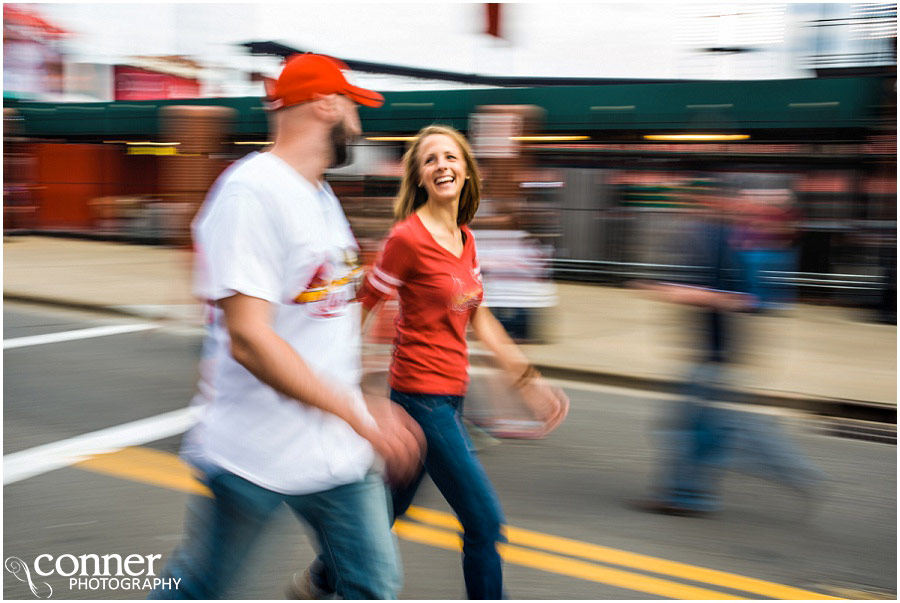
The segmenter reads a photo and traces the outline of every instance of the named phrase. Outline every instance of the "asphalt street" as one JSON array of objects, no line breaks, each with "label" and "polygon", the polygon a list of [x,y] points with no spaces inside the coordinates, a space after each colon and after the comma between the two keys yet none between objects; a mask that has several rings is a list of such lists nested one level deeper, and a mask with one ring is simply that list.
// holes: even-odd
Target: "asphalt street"
[{"label": "asphalt street", "polygon": [[[814,508],[790,489],[737,472],[724,479],[724,511],[710,518],[685,518],[645,514],[627,507],[626,500],[647,494],[659,457],[654,432],[673,397],[566,381],[572,407],[568,421],[545,440],[479,440],[481,458],[498,491],[507,518],[509,543],[503,549],[508,597],[514,599],[810,598],[814,595],[896,598],[896,448],[892,445],[824,435],[817,419],[773,409],[753,409],[775,415],[801,449],[828,474],[827,485]],[[4,598],[34,599],[53,588],[53,599],[144,599],[146,590],[72,588],[67,577],[30,575],[37,592],[8,568],[13,555],[32,567],[38,555],[162,555],[162,564],[181,539],[185,507],[194,487],[177,455],[185,409],[194,392],[201,337],[199,330],[169,325],[157,329],[111,334],[94,331],[60,342],[52,335],[138,322],[134,319],[6,303],[3,324],[4,346]],[[426,478],[409,516],[396,526],[405,575],[404,599],[457,599],[465,597],[452,515],[435,487]],[[285,511],[273,520],[255,554],[235,582],[231,598],[281,598],[290,572],[304,567],[314,556],[305,530]],[[80,436],[101,431],[105,450]]]}]

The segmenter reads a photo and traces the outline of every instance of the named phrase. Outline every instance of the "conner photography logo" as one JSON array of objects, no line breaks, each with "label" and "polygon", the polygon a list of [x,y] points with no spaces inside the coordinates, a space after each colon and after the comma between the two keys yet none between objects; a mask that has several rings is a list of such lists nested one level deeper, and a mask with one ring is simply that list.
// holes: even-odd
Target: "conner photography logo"
[{"label": "conner photography logo", "polygon": [[26,583],[32,594],[38,599],[49,599],[53,594],[53,587],[42,578],[60,577],[67,578],[69,589],[84,591],[117,590],[148,590],[158,588],[166,590],[178,590],[180,579],[164,579],[157,577],[155,565],[162,555],[144,555],[132,554],[124,557],[118,554],[84,554],[79,556],[64,554],[55,557],[49,554],[41,554],[36,557],[30,566],[22,558],[11,556],[5,560],[5,569],[20,581]]}]

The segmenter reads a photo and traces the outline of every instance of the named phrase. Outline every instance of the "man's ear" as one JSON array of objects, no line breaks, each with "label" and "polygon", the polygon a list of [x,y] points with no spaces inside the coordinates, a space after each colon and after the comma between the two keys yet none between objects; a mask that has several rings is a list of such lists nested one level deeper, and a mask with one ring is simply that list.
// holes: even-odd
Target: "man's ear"
[{"label": "man's ear", "polygon": [[317,114],[327,121],[334,121],[340,118],[337,96],[337,94],[321,94],[317,93],[313,95],[313,105]]},{"label": "man's ear", "polygon": [[263,78],[263,82],[267,99],[273,98],[275,91],[277,80],[270,78]]}]

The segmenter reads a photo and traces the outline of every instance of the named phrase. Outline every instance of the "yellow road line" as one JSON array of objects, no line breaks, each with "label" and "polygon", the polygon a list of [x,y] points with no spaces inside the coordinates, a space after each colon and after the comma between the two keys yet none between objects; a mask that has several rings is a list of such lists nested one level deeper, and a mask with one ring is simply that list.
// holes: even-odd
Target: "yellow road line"
[{"label": "yellow road line", "polygon": [[[616,569],[604,567],[593,563],[567,558],[552,554],[530,550],[507,544],[500,544],[497,548],[506,561],[540,570],[606,584],[633,591],[642,592],[674,599],[699,600],[736,600],[742,597]],[[397,535],[407,540],[456,551],[461,550],[461,542],[458,534],[398,519],[395,522],[394,529]]]},{"label": "yellow road line", "polygon": [[[702,599],[739,597],[610,568],[604,568],[591,563],[521,548],[517,545],[541,548],[548,551],[670,576],[780,599],[841,599],[814,592],[719,571],[610,548],[575,540],[508,526],[506,532],[510,545],[502,545],[502,554],[507,561],[539,569],[674,598]],[[73,465],[78,468],[193,494],[210,495],[210,491],[193,476],[189,467],[173,454],[142,447],[129,447],[113,453],[95,456]],[[447,532],[400,520],[394,525],[398,535],[409,540],[459,551],[459,537],[455,532],[462,528],[452,514],[411,505],[406,515],[410,519],[455,531]],[[672,593],[683,593],[685,588],[705,592],[682,597]],[[667,588],[665,592],[636,587],[637,583],[653,589]]]},{"label": "yellow road line", "polygon": [[189,493],[213,496],[208,488],[198,481],[187,464],[183,463],[176,455],[151,448],[133,446],[107,454],[100,454],[75,464],[72,466],[95,472]]},{"label": "yellow road line", "polygon": [[94,456],[73,465],[75,467],[126,479],[190,493],[211,496],[209,489],[195,478],[190,467],[181,461],[176,455],[144,447],[128,447],[116,452]]},{"label": "yellow road line", "polygon": [[[839,598],[797,588],[725,572],[630,552],[514,527],[506,526],[506,534],[510,543],[527,546],[601,562],[608,563],[728,588],[779,599],[802,600]],[[449,529],[461,530],[460,524],[452,514],[411,505],[405,516],[411,519]]]}]

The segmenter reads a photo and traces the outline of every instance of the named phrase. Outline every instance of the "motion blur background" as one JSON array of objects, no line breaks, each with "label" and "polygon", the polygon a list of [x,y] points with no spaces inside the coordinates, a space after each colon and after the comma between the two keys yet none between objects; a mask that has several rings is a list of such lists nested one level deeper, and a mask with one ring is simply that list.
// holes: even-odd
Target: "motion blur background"
[{"label": "motion blur background", "polygon": [[[896,595],[896,4],[451,4],[322,4],[4,4],[4,56],[4,548],[20,556],[69,552],[74,541],[91,551],[168,552],[180,537],[183,490],[194,483],[175,457],[203,358],[201,305],[192,296],[190,222],[215,178],[232,162],[270,145],[262,79],[277,76],[284,57],[297,52],[325,53],[347,62],[355,83],[384,93],[383,108],[359,108],[363,129],[349,166],[328,172],[368,264],[391,225],[403,153],[416,131],[431,123],[450,124],[468,135],[484,173],[484,197],[473,227],[484,277],[486,302],[542,373],[566,387],[573,409],[561,428],[542,442],[512,440],[542,435],[475,344],[467,418],[485,427],[505,421],[482,456],[513,525],[844,596]],[[791,433],[829,477],[818,511],[755,482],[729,481],[726,513],[711,522],[648,517],[621,503],[650,487],[657,442],[648,439],[686,380],[691,357],[703,352],[704,336],[690,310],[629,286],[638,280],[689,280],[703,268],[684,243],[712,206],[735,225],[732,245],[745,263],[762,311],[736,316],[743,352],[731,382],[742,412],[763,440],[746,439],[744,455],[759,460],[775,429],[767,414],[789,416]],[[620,588],[606,578],[576,578],[546,567],[516,566],[510,559],[512,595],[523,598],[633,598],[635,593],[703,600],[710,594],[646,587],[633,575]],[[454,555],[402,535],[408,598],[454,597],[462,593]],[[304,541],[297,536],[289,549],[272,549],[244,596],[277,597]],[[142,426],[122,451],[71,448],[94,432],[173,414],[182,417],[162,434]],[[383,386],[396,308],[388,304],[369,332],[364,364],[369,382]],[[62,462],[33,469],[46,444],[68,450]],[[441,496],[426,484],[416,504],[442,509]],[[6,598],[31,596],[11,574],[3,583]],[[816,593],[750,590],[754,594],[804,600]],[[109,322],[128,322],[118,336],[106,336]],[[726,580],[722,588],[747,591],[745,583]]]},{"label": "motion blur background", "polygon": [[4,4],[4,233],[64,233],[170,245],[187,245],[187,225],[211,182],[227,164],[268,143],[260,78],[277,75],[283,56],[309,50],[345,59],[358,83],[386,92],[385,108],[361,110],[364,132],[352,165],[330,175],[366,252],[389,228],[391,199],[399,183],[399,160],[409,136],[429,123],[448,123],[468,134],[485,169],[486,200],[474,227],[488,231],[481,246],[532,258],[524,272],[598,283],[661,275],[679,264],[659,242],[692,207],[683,193],[700,179],[732,178],[745,190],[785,192],[793,211],[795,265],[766,277],[798,286],[799,298],[872,308],[877,320],[894,320],[896,249],[896,4],[715,4],[694,5],[567,5],[563,12],[550,5],[366,5],[166,4],[160,5]]}]

